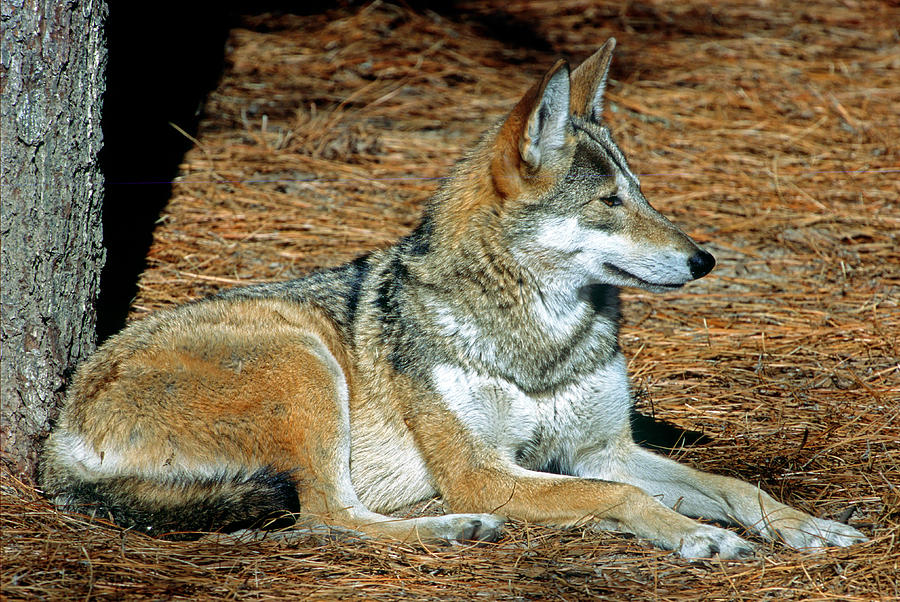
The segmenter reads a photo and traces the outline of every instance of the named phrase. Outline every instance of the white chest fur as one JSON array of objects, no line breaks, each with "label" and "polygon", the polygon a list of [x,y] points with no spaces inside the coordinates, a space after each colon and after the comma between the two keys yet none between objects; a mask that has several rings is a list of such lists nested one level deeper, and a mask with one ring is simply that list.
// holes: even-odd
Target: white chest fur
[{"label": "white chest fur", "polygon": [[576,458],[587,450],[619,435],[630,419],[630,394],[625,359],[620,352],[590,375],[548,394],[530,396],[508,381],[467,371],[457,366],[443,364],[436,367],[432,374],[434,385],[449,407],[472,433],[510,459],[526,468],[541,469],[550,466],[563,472],[570,470]]}]

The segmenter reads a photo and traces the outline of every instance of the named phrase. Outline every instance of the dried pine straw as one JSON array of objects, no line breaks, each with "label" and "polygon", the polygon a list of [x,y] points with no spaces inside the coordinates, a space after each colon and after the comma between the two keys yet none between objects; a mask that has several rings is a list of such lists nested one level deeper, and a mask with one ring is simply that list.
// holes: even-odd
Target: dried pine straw
[{"label": "dried pine straw", "polygon": [[286,279],[390,242],[415,224],[421,204],[457,156],[484,128],[503,114],[559,53],[579,62],[611,34],[619,39],[606,115],[653,203],[714,252],[720,263],[711,276],[666,296],[628,291],[623,340],[643,412],[712,437],[713,442],[673,452],[696,467],[753,480],[786,502],[823,517],[850,519],[873,538],[868,544],[809,556],[762,543],[760,556],[747,562],[687,562],[617,534],[513,525],[497,545],[429,549],[380,541],[337,541],[315,534],[296,542],[162,542],[54,511],[31,487],[4,473],[2,503],[3,593],[7,598],[393,598],[804,599],[884,600],[899,597],[900,415],[900,240],[900,149],[900,52],[897,3],[857,0],[796,2],[661,2],[509,1],[457,3],[458,15],[441,15],[378,3],[305,17],[263,15],[246,18],[227,43],[228,69],[206,105],[207,114],[158,229],[133,316],[237,284]]}]

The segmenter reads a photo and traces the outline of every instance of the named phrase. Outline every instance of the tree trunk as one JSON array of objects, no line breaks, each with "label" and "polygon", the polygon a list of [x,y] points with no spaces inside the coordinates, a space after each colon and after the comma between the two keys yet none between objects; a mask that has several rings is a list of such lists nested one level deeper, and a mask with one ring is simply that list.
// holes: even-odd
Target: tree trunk
[{"label": "tree trunk", "polygon": [[96,316],[94,306],[105,256],[102,244],[101,213],[103,181],[96,158],[103,140],[100,126],[101,98],[105,88],[106,52],[103,25],[107,10],[104,0],[1,0],[0,11],[3,27],[0,60],[2,83],[2,143],[0,147],[2,198],[2,247],[0,253],[2,312],[0,319],[0,355],[2,359],[0,438],[5,463],[25,477],[32,477],[40,441],[46,435],[73,367],[94,349]]}]

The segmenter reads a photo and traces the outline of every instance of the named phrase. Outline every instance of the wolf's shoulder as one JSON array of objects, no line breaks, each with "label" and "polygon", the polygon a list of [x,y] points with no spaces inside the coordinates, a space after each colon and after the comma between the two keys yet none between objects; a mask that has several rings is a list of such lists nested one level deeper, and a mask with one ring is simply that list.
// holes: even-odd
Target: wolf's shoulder
[{"label": "wolf's shoulder", "polygon": [[224,290],[209,299],[228,300],[273,299],[314,306],[324,311],[341,330],[348,329],[354,320],[363,286],[377,260],[379,253],[375,252],[362,255],[347,263],[332,267],[317,270],[295,279],[285,281],[266,283]]}]

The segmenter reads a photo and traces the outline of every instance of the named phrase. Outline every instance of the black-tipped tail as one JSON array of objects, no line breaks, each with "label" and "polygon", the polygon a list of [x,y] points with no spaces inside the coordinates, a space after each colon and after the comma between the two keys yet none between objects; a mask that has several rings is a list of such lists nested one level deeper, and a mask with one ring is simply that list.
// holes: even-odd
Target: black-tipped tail
[{"label": "black-tipped tail", "polygon": [[71,480],[56,492],[52,491],[60,508],[109,520],[123,527],[170,539],[193,539],[203,532],[217,531],[228,532],[246,528],[283,528],[295,523],[292,514],[300,511],[296,482],[290,472],[277,472],[267,467],[251,473],[235,476],[161,481],[130,476],[112,477],[93,481]]}]

